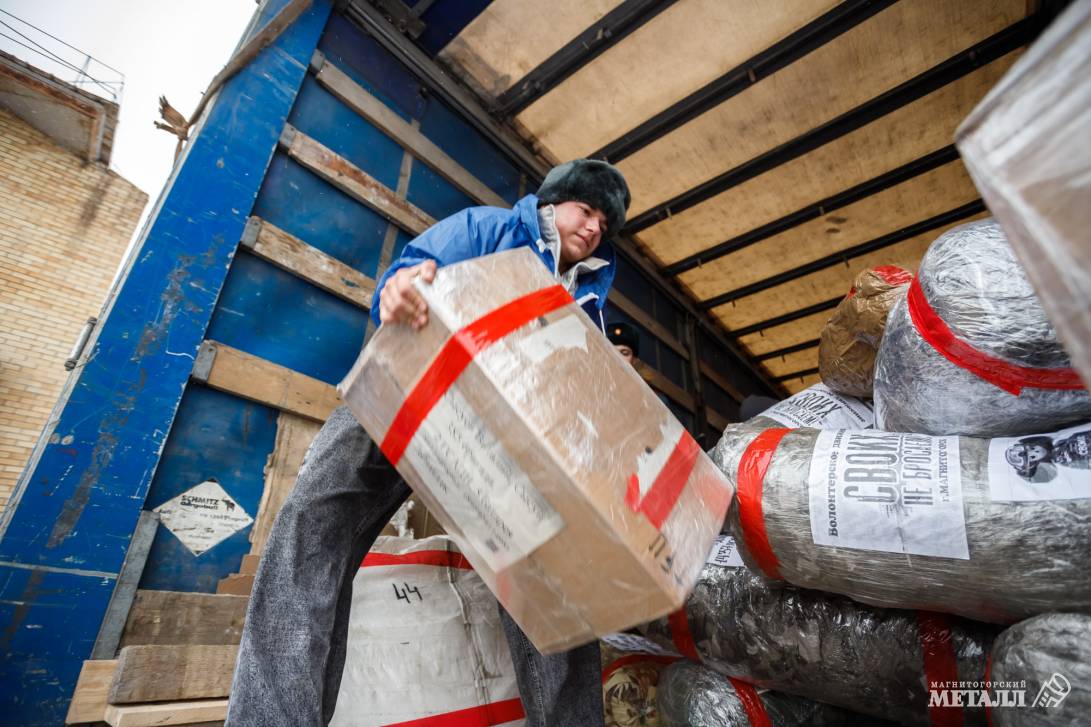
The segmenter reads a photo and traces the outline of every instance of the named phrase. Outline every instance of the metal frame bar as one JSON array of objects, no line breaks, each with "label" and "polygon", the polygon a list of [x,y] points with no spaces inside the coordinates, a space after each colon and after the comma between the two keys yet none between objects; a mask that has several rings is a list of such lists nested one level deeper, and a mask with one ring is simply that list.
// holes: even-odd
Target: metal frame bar
[{"label": "metal frame bar", "polygon": [[813,261],[722,294],[701,302],[700,308],[708,310],[780,285],[832,266],[895,244],[931,230],[948,225],[986,210],[984,202],[979,199],[892,232]]},{"label": "metal frame bar", "polygon": [[[362,0],[349,0],[344,11],[347,17],[358,25],[403,64],[433,92],[494,143],[531,177],[540,181],[549,170],[550,164],[530,151],[527,144],[506,126],[491,117],[473,92],[464,87],[394,28],[379,12]],[[778,393],[783,390],[732,341],[730,335],[719,321],[699,310],[695,301],[673,282],[664,278],[660,270],[649,261],[640,248],[630,237],[619,235],[613,240],[614,247],[647,277],[655,286],[697,320],[699,325],[769,392]]]},{"label": "metal frame bar", "polygon": [[600,149],[592,155],[616,163],[650,144],[691,120],[801,58],[893,4],[897,0],[851,0],[841,4],[664,110]]},{"label": "metal frame bar", "polygon": [[942,148],[858,185],[720,243],[665,267],[664,274],[674,276],[735,252],[882,191],[958,159],[960,155],[953,144]]},{"label": "metal frame bar", "polygon": [[732,330],[732,335],[738,338],[769,328],[785,324],[813,314],[834,308],[843,300],[845,296],[840,296],[818,303],[747,326]]},{"label": "metal frame bar", "polygon": [[570,76],[673,4],[676,0],[626,0],[581,33],[498,96],[494,111],[498,116],[507,117],[516,115],[557,86]]},{"label": "metal frame bar", "polygon": [[1032,41],[1044,26],[1041,13],[1023,19],[890,90],[793,139],[788,141],[654,207],[628,222],[624,231],[633,234],[683,211],[862,127],[946,85]]},{"label": "metal frame bar", "polygon": [[810,349],[819,346],[821,339],[813,339],[762,354],[753,356],[759,362],[777,358]]}]

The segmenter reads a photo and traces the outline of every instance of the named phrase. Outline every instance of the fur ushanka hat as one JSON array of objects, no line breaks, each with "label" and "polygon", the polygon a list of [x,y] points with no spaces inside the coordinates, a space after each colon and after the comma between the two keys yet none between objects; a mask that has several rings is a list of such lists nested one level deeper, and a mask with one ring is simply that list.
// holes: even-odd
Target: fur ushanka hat
[{"label": "fur ushanka hat", "polygon": [[607,220],[606,238],[617,234],[624,225],[626,214],[631,198],[627,184],[622,174],[615,166],[603,161],[588,159],[577,159],[559,165],[550,170],[537,193],[538,200],[547,204],[556,204],[568,201],[581,201],[605,213]]}]

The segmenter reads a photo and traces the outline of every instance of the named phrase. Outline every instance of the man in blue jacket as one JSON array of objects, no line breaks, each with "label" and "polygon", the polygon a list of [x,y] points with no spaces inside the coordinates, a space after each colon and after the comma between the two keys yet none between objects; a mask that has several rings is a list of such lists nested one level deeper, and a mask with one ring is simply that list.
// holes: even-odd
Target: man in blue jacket
[{"label": "man in blue jacket", "polygon": [[[411,493],[407,485],[344,406],[333,412],[308,450],[295,485],[279,513],[266,544],[253,587],[237,660],[226,725],[268,727],[326,725],[333,715],[345,659],[353,576],[380,531]],[[596,160],[575,160],[552,169],[536,194],[526,196],[511,210],[487,207],[470,208],[439,222],[412,241],[380,280],[370,314],[378,324],[422,327],[428,323],[427,305],[412,286],[415,276],[431,283],[437,267],[504,250],[528,246],[602,328],[602,310],[615,273],[614,252],[604,238],[622,227],[631,196],[618,169]],[[598,642],[561,654],[542,656],[502,608],[502,618],[529,727],[603,725]]]}]

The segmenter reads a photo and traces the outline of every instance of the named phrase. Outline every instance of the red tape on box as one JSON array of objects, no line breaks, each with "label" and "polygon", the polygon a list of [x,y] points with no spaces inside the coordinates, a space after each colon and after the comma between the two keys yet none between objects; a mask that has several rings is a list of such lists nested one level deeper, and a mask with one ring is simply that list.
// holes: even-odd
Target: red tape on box
[{"label": "red tape on box", "polygon": [[1008,362],[977,349],[959,338],[955,334],[929,304],[917,278],[913,280],[908,292],[907,304],[909,313],[914,326],[923,338],[941,355],[957,366],[1017,397],[1025,387],[1055,390],[1080,390],[1086,387],[1073,368],[1039,368],[1022,366]]},{"label": "red tape on box", "polygon": [[[899,267],[890,265],[874,267],[871,271],[878,275],[885,283],[892,286],[896,286],[910,283],[913,278],[912,273]],[[847,294],[846,299],[851,299],[857,292],[854,285]]]},{"label": "red tape on box", "polygon": [[384,725],[384,727],[490,727],[525,718],[525,710],[519,697],[511,699],[411,720]]},{"label": "red tape on box", "polygon": [[[926,611],[917,611],[919,634],[922,653],[926,688],[930,691],[935,683],[942,689],[948,687],[940,683],[959,681],[957,665],[947,615]],[[962,707],[929,707],[929,717],[933,727],[962,727],[964,723]]]},{"label": "red tape on box", "polygon": [[785,435],[792,430],[785,428],[772,428],[763,431],[750,443],[744,452],[739,464],[736,495],[744,543],[764,574],[769,578],[782,579],[779,569],[779,562],[770,545],[765,526],[762,503],[764,478],[776,449]]},{"label": "red tape on box", "polygon": [[495,309],[456,332],[446,343],[402,404],[380,446],[383,453],[392,464],[396,466],[423,421],[435,405],[455,382],[477,354],[524,325],[537,318],[575,301],[561,285],[555,285],[523,296]]},{"label": "red tape on box", "polygon": [[672,640],[679,653],[691,660],[700,662],[701,658],[696,649],[684,607],[670,614],[668,620]]},{"label": "red tape on box", "polygon": [[649,521],[656,529],[660,529],[675,505],[692,473],[701,448],[687,431],[683,430],[680,438],[654,481],[641,501],[639,494],[639,483],[635,474],[628,480],[625,500],[628,506],[635,512],[643,513]]},{"label": "red tape on box", "polygon": [[772,723],[763,703],[753,685],[728,676],[728,679],[740,700],[747,715],[750,727],[772,727]]},{"label": "red tape on box", "polygon": [[366,555],[360,567],[380,567],[387,566],[420,565],[444,567],[467,570],[472,570],[472,567],[466,558],[460,553],[443,550],[423,550],[400,554],[390,554],[378,552],[371,552]]}]

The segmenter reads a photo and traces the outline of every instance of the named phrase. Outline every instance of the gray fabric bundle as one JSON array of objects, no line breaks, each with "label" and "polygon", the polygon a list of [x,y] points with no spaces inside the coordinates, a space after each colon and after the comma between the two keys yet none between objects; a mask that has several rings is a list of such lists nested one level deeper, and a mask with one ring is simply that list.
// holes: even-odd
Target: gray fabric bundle
[{"label": "gray fabric bundle", "polygon": [[[1066,423],[1091,419],[1091,398],[1086,389],[1069,391],[1026,387],[1016,396],[947,359],[922,337],[910,316],[908,298],[902,297],[891,311],[876,361],[874,395],[878,428],[883,430],[990,437],[1016,435],[1059,428]],[[959,340],[988,355],[1018,366],[1053,369],[1070,367],[1070,361],[1000,226],[992,218],[956,227],[938,238],[923,257],[917,280],[927,302]]]},{"label": "gray fabric bundle", "polygon": [[1026,707],[996,707],[991,710],[992,727],[1029,727],[1071,725],[1086,725],[1091,719],[1091,617],[1079,614],[1047,614],[1021,622],[1002,633],[993,646],[990,679],[993,684],[1026,681]]},{"label": "gray fabric bundle", "polygon": [[[844,598],[767,582],[746,568],[726,568],[709,564],[704,568],[695,590],[684,608],[694,646],[705,667],[758,685],[908,725],[930,725],[928,690],[921,639],[922,621],[915,612],[872,608]],[[993,626],[938,616],[948,624],[958,679],[980,681],[984,676],[986,652],[991,645]],[[641,627],[646,636],[663,645],[673,644],[671,620],[663,619]],[[983,709],[966,709],[966,725],[984,725]]]},{"label": "gray fabric bundle", "polygon": [[[953,613],[983,621],[1008,623],[1049,611],[1091,611],[1091,581],[1086,570],[1091,558],[1091,499],[1049,489],[1072,482],[1091,493],[1087,462],[1070,453],[1091,446],[1091,426],[1031,439],[1053,440],[1057,460],[1068,459],[1067,465],[1050,465],[1053,481],[1028,480],[1025,461],[1014,462],[1017,440],[946,437],[868,431],[799,429],[788,432],[776,445],[763,477],[740,475],[740,461],[751,442],[776,432],[756,433],[751,427],[729,427],[710,455],[738,489],[726,522],[746,563],[772,577],[779,577],[796,586],[843,594],[872,605],[894,608],[918,608]],[[1019,499],[1022,495],[1003,495],[1021,487],[1040,499]],[[764,538],[751,519],[755,511],[758,524],[764,523]],[[761,439],[746,457],[750,463]],[[757,505],[747,493],[757,491]]]},{"label": "gray fabric bundle", "polygon": [[[659,722],[664,727],[750,727],[752,723],[734,686],[722,675],[689,661],[680,661],[670,666],[661,674],[657,696]],[[801,697],[774,691],[763,691],[758,696],[772,727],[852,727],[858,725],[890,725],[887,721],[866,717],[840,708]]]}]

